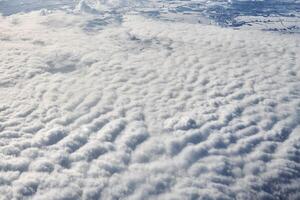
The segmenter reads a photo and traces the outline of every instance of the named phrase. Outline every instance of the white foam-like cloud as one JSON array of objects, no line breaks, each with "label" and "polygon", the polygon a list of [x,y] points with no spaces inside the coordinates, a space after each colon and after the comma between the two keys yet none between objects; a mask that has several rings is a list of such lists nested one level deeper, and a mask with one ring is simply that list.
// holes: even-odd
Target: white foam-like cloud
[{"label": "white foam-like cloud", "polygon": [[203,25],[170,22],[148,19],[134,15],[125,15],[120,23],[105,23],[95,16],[54,11],[44,11],[19,14],[0,18],[0,115],[0,189],[1,199],[270,199],[282,198],[295,199],[300,198],[299,127],[300,118],[299,79],[299,64],[300,40],[296,35],[282,35],[256,31],[241,31]]},{"label": "white foam-like cloud", "polygon": [[76,8],[76,10],[88,12],[92,12],[113,11],[117,9],[126,10],[129,8],[132,8],[143,5],[146,1],[146,0],[101,0],[80,0],[77,5]]}]

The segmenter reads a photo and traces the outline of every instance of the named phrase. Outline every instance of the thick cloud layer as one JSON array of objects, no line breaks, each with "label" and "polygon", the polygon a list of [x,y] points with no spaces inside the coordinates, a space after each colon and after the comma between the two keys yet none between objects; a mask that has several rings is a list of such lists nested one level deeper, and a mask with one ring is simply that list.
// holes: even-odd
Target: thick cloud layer
[{"label": "thick cloud layer", "polygon": [[96,16],[68,14],[61,11],[51,12],[43,11],[0,18],[0,95],[0,189],[1,199],[237,199],[300,199],[300,137],[299,133],[300,111],[299,37],[295,35],[278,35],[257,31],[240,31],[210,26],[152,20],[133,15],[126,15],[119,21],[108,22]]}]

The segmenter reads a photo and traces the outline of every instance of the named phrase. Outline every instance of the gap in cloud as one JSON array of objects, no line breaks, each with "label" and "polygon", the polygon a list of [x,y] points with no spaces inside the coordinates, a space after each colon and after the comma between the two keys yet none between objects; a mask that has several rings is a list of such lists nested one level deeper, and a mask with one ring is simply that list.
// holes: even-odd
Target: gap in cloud
[{"label": "gap in cloud", "polygon": [[[121,16],[129,12],[135,12],[142,15],[153,18],[171,21],[182,21],[190,23],[212,24],[224,27],[231,27],[237,29],[257,29],[271,31],[278,31],[284,33],[300,33],[300,2],[296,0],[262,0],[258,1],[240,0],[216,0],[212,1],[204,0],[197,0],[193,1],[189,0],[135,0],[133,1],[123,0],[47,0],[43,1],[39,0],[26,0],[22,1],[16,0],[0,0],[0,13],[5,16],[15,14],[21,12],[28,12],[43,9],[51,10],[56,9],[60,9],[78,12],[83,12],[113,18],[117,18],[114,16]],[[91,22],[88,28],[92,30],[96,28],[102,27],[104,22],[99,26],[100,21]]]},{"label": "gap in cloud", "polygon": [[271,31],[277,31],[289,33],[300,33],[300,1],[270,0],[253,1],[245,0],[234,0],[230,1],[226,0],[215,1],[199,0],[194,1],[188,0],[179,1],[177,0],[173,1],[163,0],[133,1],[117,0],[113,1],[103,0],[81,0],[76,9],[85,12],[100,14],[109,13],[113,15],[117,14],[123,14],[129,12],[136,12],[145,16],[158,19],[162,19],[172,21],[181,21],[193,23],[212,24],[227,27],[232,27],[238,29],[257,29]]},{"label": "gap in cloud", "polygon": [[[264,24],[266,30],[270,30],[293,31],[299,31],[300,15],[300,3],[295,1],[270,0],[256,1],[247,1],[235,0],[230,2],[226,5],[216,5],[211,7],[206,11],[209,18],[213,18],[216,22],[223,26],[239,27],[244,26],[254,26],[257,24]],[[275,22],[278,28],[272,28],[271,25],[274,24]]]}]

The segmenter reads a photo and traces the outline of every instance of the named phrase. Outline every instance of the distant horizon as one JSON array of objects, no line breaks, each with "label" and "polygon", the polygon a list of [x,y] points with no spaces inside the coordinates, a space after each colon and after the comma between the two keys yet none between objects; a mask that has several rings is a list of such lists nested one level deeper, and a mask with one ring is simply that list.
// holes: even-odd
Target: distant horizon
[{"label": "distant horizon", "polygon": [[[285,33],[300,33],[300,2],[297,0],[261,0],[257,1],[249,0],[236,0],[230,1],[226,0],[210,1],[205,0],[189,1],[171,1],[153,0],[149,1],[145,0],[137,1],[139,0],[130,1],[122,0],[108,1],[86,0],[47,0],[42,2],[38,0],[27,0],[20,2],[20,0],[2,0],[0,3],[0,14],[7,16],[23,12],[29,12],[42,9],[51,10],[67,10],[68,12],[80,9],[85,12],[102,15],[111,13],[111,11],[123,14],[129,11],[136,11],[148,17],[167,18],[171,19],[175,16],[167,17],[166,14],[178,14],[177,18],[188,22],[210,24],[218,25],[224,27],[233,27],[239,29],[257,29],[269,31],[277,31]],[[104,2],[99,4],[96,2]],[[148,10],[144,11],[145,7]],[[119,3],[114,5],[117,1]]]}]

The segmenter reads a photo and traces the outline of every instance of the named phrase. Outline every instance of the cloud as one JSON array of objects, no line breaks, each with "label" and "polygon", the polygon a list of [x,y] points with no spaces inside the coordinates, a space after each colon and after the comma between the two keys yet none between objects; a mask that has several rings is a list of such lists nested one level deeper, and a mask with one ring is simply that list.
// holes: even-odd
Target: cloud
[{"label": "cloud", "polygon": [[96,19],[102,21],[97,16],[59,11],[44,11],[0,17],[0,93],[2,97],[0,101],[0,191],[3,199],[194,199],[228,199],[299,198],[299,144],[299,77],[299,38],[295,35],[283,35],[258,31],[235,30],[205,25],[149,19],[133,14],[123,15],[122,20],[98,24],[101,28],[87,31],[86,27]]},{"label": "cloud", "polygon": [[130,8],[138,6],[140,6],[144,3],[148,1],[146,0],[139,1],[137,0],[130,0],[132,1],[124,0],[80,0],[76,6],[76,10],[78,11],[82,11],[86,12],[93,13],[116,10],[116,9],[127,10],[130,6]]}]

